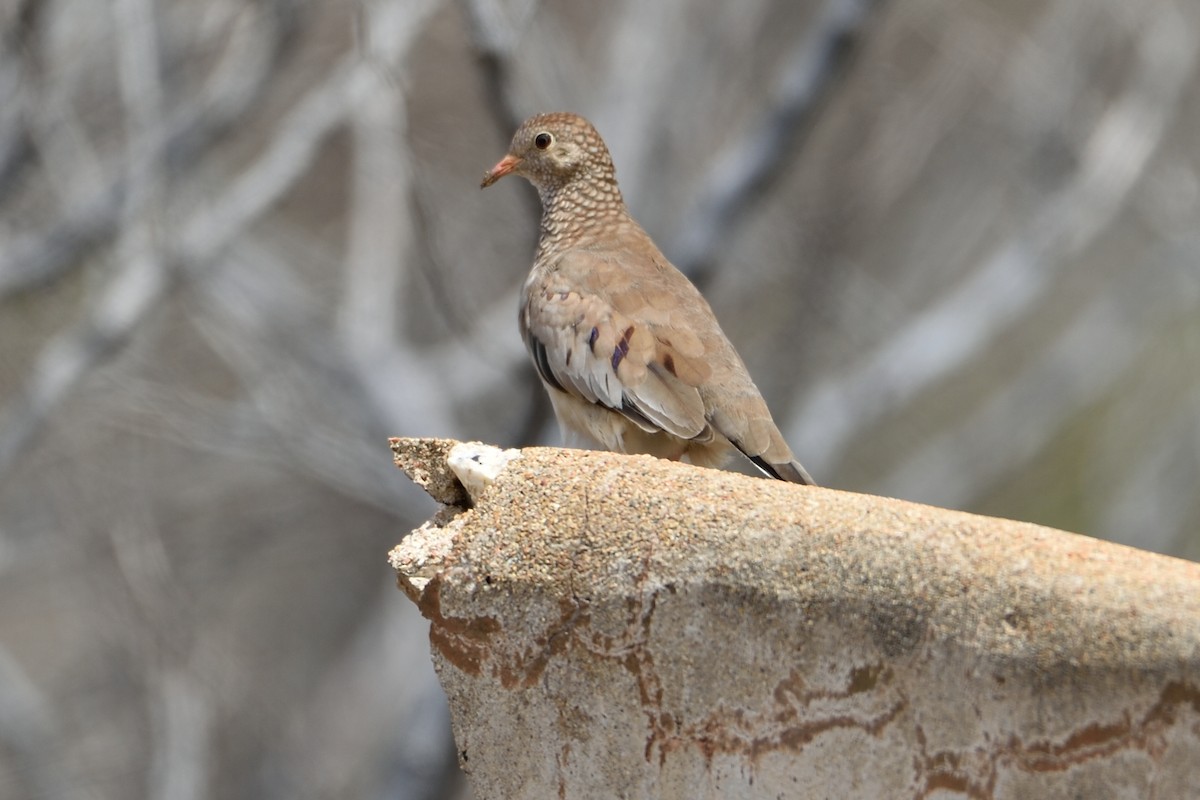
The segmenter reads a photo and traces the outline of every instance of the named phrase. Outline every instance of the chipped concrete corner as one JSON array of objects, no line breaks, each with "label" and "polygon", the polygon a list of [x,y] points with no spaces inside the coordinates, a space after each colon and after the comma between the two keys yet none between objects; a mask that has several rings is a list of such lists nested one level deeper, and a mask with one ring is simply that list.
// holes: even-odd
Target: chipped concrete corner
[{"label": "chipped concrete corner", "polygon": [[1194,798],[1200,792],[1200,566],[1045,528],[872,497],[779,483],[638,457],[552,449],[509,451],[437,440],[393,440],[397,464],[447,507],[391,553],[402,586],[430,621],[433,657],[450,703],[460,762],[477,798],[1040,798]]}]

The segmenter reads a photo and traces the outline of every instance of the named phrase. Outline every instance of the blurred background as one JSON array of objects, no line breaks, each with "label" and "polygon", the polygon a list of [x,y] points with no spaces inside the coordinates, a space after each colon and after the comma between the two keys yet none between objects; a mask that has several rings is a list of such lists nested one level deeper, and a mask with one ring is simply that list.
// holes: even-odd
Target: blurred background
[{"label": "blurred background", "polygon": [[387,435],[453,436],[510,446],[560,441],[515,329],[516,297],[536,240],[537,195],[520,180],[478,190],[521,118],[541,110],[573,110],[589,116],[609,142],[629,205],[668,255],[703,288],[803,463],[822,484],[1042,523],[1189,558],[1200,558],[1200,81],[1200,5],[1180,0],[1031,0],[1001,3],[841,0],[360,0],[5,0],[0,5],[0,798],[466,798],[420,616],[394,585],[386,551],[435,509],[391,464]]}]

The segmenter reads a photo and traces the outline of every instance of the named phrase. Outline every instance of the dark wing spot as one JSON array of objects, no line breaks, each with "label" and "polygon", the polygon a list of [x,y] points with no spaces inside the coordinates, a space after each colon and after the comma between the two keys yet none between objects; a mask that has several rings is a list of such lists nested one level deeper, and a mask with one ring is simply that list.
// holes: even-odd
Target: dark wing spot
[{"label": "dark wing spot", "polygon": [[594,355],[594,345],[599,336],[598,327],[593,327],[590,333],[588,340],[588,344]]},{"label": "dark wing spot", "polygon": [[615,373],[618,366],[628,353],[630,340],[635,330],[635,326],[629,326],[624,332],[621,340],[614,349],[612,357],[612,367]]},{"label": "dark wing spot", "polygon": [[566,365],[569,366],[571,362],[573,353],[573,349],[568,349],[566,356]]},{"label": "dark wing spot", "polygon": [[528,341],[529,347],[533,362],[541,378],[547,385],[565,393],[566,391],[554,375],[549,363],[546,349],[543,343],[535,336],[529,334]]},{"label": "dark wing spot", "polygon": [[614,349],[611,362],[612,368],[615,372],[621,362],[627,354],[629,349],[629,343],[627,338],[623,338]]},{"label": "dark wing spot", "polygon": [[[676,374],[673,356],[669,352],[663,356],[662,362],[665,369],[670,373],[677,376]],[[569,353],[568,355],[568,363],[569,361]]]}]

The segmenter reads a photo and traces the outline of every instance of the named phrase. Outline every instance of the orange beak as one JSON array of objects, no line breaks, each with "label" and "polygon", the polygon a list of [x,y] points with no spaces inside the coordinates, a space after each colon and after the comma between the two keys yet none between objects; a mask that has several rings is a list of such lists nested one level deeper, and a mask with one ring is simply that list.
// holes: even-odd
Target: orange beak
[{"label": "orange beak", "polygon": [[520,164],[522,160],[516,156],[509,154],[502,159],[489,171],[485,174],[481,183],[481,188],[485,188],[491,185],[503,177],[514,171]]}]

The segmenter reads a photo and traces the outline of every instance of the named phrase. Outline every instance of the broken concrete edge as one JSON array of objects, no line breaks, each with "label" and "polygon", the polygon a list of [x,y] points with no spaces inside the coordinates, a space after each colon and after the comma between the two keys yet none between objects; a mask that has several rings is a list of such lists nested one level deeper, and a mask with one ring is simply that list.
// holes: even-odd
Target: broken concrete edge
[{"label": "broken concrete edge", "polygon": [[504,450],[478,442],[461,442],[445,439],[396,437],[389,440],[395,464],[441,505],[436,515],[414,531],[389,554],[389,561],[398,574],[400,587],[416,603],[421,593],[451,552],[454,538],[453,529],[448,523],[460,512],[473,504],[473,498],[480,495],[509,463],[520,455],[516,449]]},{"label": "broken concrete edge", "polygon": [[450,452],[459,443],[453,440],[426,438],[390,438],[389,442],[395,465],[407,474],[412,481],[423,489],[436,501],[446,506],[465,507],[469,504],[469,497],[464,486],[447,464]]}]

